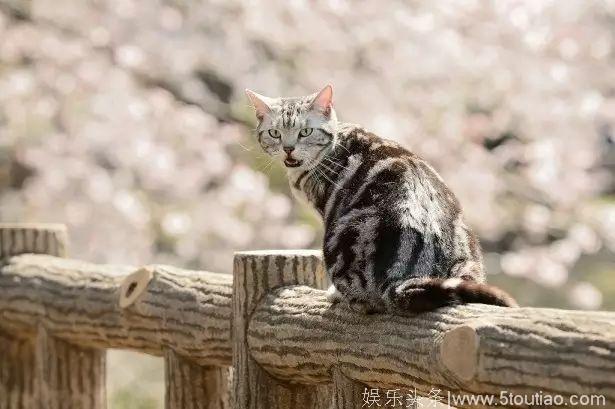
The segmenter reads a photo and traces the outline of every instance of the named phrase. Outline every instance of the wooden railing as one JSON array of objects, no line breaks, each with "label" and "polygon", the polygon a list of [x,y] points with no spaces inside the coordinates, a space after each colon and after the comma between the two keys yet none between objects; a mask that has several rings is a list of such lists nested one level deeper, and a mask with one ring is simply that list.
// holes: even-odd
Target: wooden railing
[{"label": "wooden railing", "polygon": [[[35,408],[71,408],[96,409],[105,407],[105,349],[122,348],[165,357],[166,408],[213,408],[270,409],[392,407],[408,407],[406,401],[386,399],[385,391],[414,391],[425,396],[459,397],[465,395],[495,396],[495,401],[456,402],[460,407],[532,406],[519,397],[560,397],[571,406],[570,399],[591,395],[594,406],[615,407],[615,313],[526,308],[510,309],[481,305],[466,305],[408,317],[387,315],[359,315],[340,305],[332,306],[325,297],[326,278],[318,251],[269,251],[236,253],[233,276],[157,265],[134,267],[91,264],[65,258],[66,232],[62,225],[0,225],[0,384],[0,409]],[[382,391],[382,400],[367,400],[366,392]]]}]

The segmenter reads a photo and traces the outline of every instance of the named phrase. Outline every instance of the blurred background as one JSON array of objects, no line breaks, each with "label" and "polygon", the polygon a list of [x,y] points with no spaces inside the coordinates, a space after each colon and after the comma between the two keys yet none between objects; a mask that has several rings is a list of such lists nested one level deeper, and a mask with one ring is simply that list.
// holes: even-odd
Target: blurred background
[{"label": "blurred background", "polygon": [[[242,90],[247,87],[266,95],[304,95],[333,83],[337,116],[400,142],[432,163],[462,201],[469,224],[480,234],[491,282],[509,290],[525,306],[615,310],[615,0],[390,1],[385,4],[365,1],[155,0],[0,0],[0,221],[62,222],[69,226],[72,257],[100,263],[158,263],[230,273],[233,250],[319,247],[323,230],[314,214],[290,198],[283,170],[265,158],[250,132],[256,123]],[[109,353],[110,408],[162,408],[162,364],[160,360],[117,351]]]}]

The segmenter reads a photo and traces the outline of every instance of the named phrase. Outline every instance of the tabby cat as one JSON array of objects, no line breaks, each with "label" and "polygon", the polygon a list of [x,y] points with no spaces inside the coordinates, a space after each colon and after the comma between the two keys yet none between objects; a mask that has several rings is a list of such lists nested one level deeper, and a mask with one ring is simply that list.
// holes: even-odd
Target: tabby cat
[{"label": "tabby cat", "polygon": [[332,104],[332,86],[327,86],[318,93],[303,97],[271,98],[246,90],[259,122],[256,130],[258,141],[267,154],[282,161],[285,166],[293,194],[311,204],[321,216],[325,227],[323,254],[328,275],[332,283],[327,295],[332,302],[345,301],[354,309],[367,313],[383,311],[418,312],[461,303],[480,303],[504,306],[516,306],[514,299],[500,289],[486,285],[481,252],[477,238],[464,223],[459,202],[433,168],[422,159],[394,142],[379,137],[357,125],[339,122]]}]

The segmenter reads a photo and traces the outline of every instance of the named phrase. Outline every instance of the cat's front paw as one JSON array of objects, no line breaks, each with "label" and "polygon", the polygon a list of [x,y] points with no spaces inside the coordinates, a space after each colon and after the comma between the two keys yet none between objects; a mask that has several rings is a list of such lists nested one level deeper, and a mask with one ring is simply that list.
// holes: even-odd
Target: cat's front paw
[{"label": "cat's front paw", "polygon": [[336,303],[340,302],[343,298],[343,296],[337,289],[334,285],[332,285],[328,288],[327,292],[326,297],[328,301],[335,304]]}]

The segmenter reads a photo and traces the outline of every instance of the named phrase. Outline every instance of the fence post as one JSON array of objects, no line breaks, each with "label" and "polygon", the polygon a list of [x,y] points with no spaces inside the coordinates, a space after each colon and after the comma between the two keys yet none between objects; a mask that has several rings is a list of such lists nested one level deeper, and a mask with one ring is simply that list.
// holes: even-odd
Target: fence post
[{"label": "fence post", "polygon": [[211,367],[198,365],[178,355],[172,350],[167,350],[165,354],[165,409],[230,409],[229,397],[230,368]]},{"label": "fence post", "polygon": [[322,289],[326,288],[327,281],[319,251],[301,250],[299,251],[264,251],[235,253],[234,262],[232,343],[233,347],[233,409],[308,409],[329,408],[332,401],[332,390],[330,385],[309,386],[285,383],[267,374],[251,357],[247,337],[250,317],[257,304],[268,291],[277,287],[291,285],[306,285]]},{"label": "fence post", "polygon": [[0,409],[31,409],[36,407],[34,393],[34,373],[35,369],[34,354],[34,345],[32,340],[17,338],[4,333],[0,332]]},{"label": "fence post", "polygon": [[[194,362],[172,349],[167,347],[164,351],[165,395],[165,409],[229,409],[229,395],[230,367],[204,366]],[[176,277],[172,280],[163,278],[150,267],[142,267],[124,278],[120,286],[119,306],[123,309],[134,308],[136,313],[147,314],[145,305],[150,305],[154,303],[152,299],[147,299],[147,295],[164,292],[169,293],[169,283],[179,287],[183,286],[190,290],[189,282],[183,282]],[[180,304],[180,299],[187,300],[196,303],[201,303],[202,299],[197,299],[198,289],[192,289],[194,293],[188,294],[184,293],[175,299],[176,304]],[[170,320],[182,321],[186,314],[195,314],[194,310],[187,312],[179,306],[180,310],[174,315],[170,314],[166,317]],[[173,307],[168,304],[162,305],[156,302],[158,308],[164,308],[167,313]],[[213,328],[204,326],[194,330],[202,332],[211,331]]]},{"label": "fence post", "polygon": [[[73,409],[104,409],[106,405],[105,382],[105,351],[79,347],[54,337],[41,325],[36,331],[36,338],[11,334],[1,334],[0,339],[1,348],[0,356],[0,409],[32,409],[69,407]],[[16,255],[30,253],[66,256],[67,235],[65,227],[61,225],[37,224],[0,224],[0,259]]]},{"label": "fence post", "polygon": [[371,388],[361,382],[346,377],[338,368],[333,370],[333,404],[331,409],[353,409],[367,407],[372,407],[380,409],[398,408],[415,409],[419,406],[416,401],[416,394],[411,394],[411,399],[408,399],[408,391],[402,391],[399,389],[383,390]]},{"label": "fence post", "polygon": [[363,396],[365,385],[347,378],[339,369],[335,369],[333,372],[334,395],[332,409],[348,409],[361,408],[363,405]]}]

